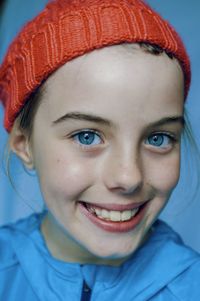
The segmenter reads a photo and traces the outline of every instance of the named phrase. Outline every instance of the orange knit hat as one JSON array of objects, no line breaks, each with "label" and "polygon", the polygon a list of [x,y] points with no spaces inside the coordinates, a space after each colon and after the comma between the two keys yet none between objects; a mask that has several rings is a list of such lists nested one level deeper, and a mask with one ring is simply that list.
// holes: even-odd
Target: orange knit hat
[{"label": "orange knit hat", "polygon": [[183,44],[180,38],[173,28],[156,13],[146,4],[140,0],[54,0],[34,19],[25,26],[9,48],[6,56],[0,70],[0,97],[5,107],[5,115],[4,124],[6,129],[10,131],[13,125],[15,119],[29,97],[41,84],[49,75],[66,62],[89,51],[109,45],[119,44],[125,42],[145,42],[155,44],[173,54],[179,61],[182,67],[185,78],[185,95],[187,95],[191,77],[189,60]]}]

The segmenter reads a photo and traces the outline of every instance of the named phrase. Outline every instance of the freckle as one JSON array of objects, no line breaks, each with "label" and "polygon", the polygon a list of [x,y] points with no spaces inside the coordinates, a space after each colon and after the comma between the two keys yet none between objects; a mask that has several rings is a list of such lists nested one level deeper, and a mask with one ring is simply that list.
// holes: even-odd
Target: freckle
[{"label": "freckle", "polygon": [[60,159],[57,159],[57,163],[60,163]]}]

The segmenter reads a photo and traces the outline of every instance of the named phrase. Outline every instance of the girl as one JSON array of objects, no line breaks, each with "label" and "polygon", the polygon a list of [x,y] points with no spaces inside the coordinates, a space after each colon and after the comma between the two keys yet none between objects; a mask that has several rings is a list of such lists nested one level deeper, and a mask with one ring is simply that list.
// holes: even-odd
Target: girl
[{"label": "girl", "polygon": [[184,246],[177,234],[157,218],[167,202],[179,179],[180,143],[185,124],[184,117],[184,106],[190,83],[190,63],[183,44],[174,29],[147,5],[139,0],[54,0],[47,8],[25,27],[10,47],[0,70],[0,95],[5,108],[5,127],[10,134],[10,147],[21,159],[27,169],[36,169],[46,209],[43,213],[33,215],[12,225],[5,226],[0,231],[0,300],[13,301],[17,298],[30,301],[43,300],[101,300],[168,301],[181,300],[194,301],[200,298],[200,259],[198,254]]}]

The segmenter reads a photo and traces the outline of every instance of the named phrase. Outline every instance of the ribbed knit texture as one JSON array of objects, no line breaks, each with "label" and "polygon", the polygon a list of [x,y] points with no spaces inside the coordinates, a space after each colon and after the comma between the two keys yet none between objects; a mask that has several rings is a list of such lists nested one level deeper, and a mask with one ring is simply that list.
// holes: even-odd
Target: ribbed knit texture
[{"label": "ribbed knit texture", "polygon": [[101,48],[108,45],[113,45],[125,42],[146,42],[155,44],[172,53],[179,61],[182,67],[185,78],[185,96],[187,95],[190,83],[190,62],[181,39],[172,27],[165,21],[147,5],[143,2],[138,0],[58,0],[50,3],[43,12],[25,26],[9,48],[6,56],[0,70],[0,97],[5,107],[5,115],[4,124],[6,129],[10,131],[17,115],[29,97],[42,82],[54,71],[60,66],[72,59],[95,49]]}]

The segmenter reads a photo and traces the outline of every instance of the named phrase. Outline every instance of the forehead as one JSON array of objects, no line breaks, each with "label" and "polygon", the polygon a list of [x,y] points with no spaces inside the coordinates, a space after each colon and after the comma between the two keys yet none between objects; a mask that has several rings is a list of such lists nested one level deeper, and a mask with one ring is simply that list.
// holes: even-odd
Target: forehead
[{"label": "forehead", "polygon": [[155,112],[159,110],[170,114],[175,113],[180,113],[183,109],[184,89],[183,74],[180,65],[175,59],[171,59],[164,53],[157,56],[140,49],[137,44],[127,47],[120,45],[108,47],[88,53],[69,62],[56,71],[46,82],[44,86],[45,93],[41,107],[48,112],[48,117],[54,119],[58,118],[68,110],[77,111],[75,110],[98,111],[109,117],[109,114],[116,115],[112,107],[119,108],[118,113],[131,114],[137,115],[138,111],[145,108],[145,111],[149,111]]}]

